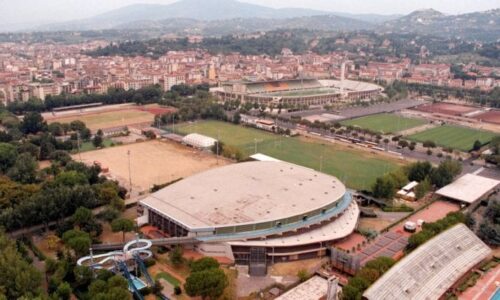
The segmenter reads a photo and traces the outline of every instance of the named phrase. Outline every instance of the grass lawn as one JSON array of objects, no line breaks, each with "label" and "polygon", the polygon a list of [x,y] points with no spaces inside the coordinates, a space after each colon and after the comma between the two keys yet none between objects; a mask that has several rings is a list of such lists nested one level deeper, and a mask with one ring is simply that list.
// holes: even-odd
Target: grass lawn
[{"label": "grass lawn", "polygon": [[[98,149],[93,145],[92,141],[87,141],[89,142],[85,142],[81,143],[80,149],[82,153],[83,152],[92,151]],[[104,139],[103,142],[104,147],[110,147],[112,144],[113,143],[111,139]],[[76,149],[74,152],[77,153]]]},{"label": "grass lawn", "polygon": [[433,141],[438,145],[444,147],[449,147],[460,150],[465,151],[471,150],[475,141],[478,140],[483,144],[489,143],[496,134],[492,132],[485,131],[450,125],[445,125],[426,130],[408,137],[411,140],[421,142],[428,141]]},{"label": "grass lawn", "polygon": [[346,183],[348,187],[355,189],[369,189],[377,177],[396,168],[402,163],[398,160],[365,151],[350,148],[344,145],[331,143],[303,137],[285,137],[259,130],[216,121],[200,121],[195,123],[177,125],[176,129],[179,133],[186,134],[195,132],[216,138],[219,136],[221,141],[229,145],[236,146],[247,156],[255,153],[255,144],[257,144],[257,152],[262,153],[286,161],[318,170],[320,169],[324,172],[335,176]]},{"label": "grass lawn", "polygon": [[176,286],[181,286],[181,282],[179,280],[168,273],[166,272],[161,272],[156,275],[155,279],[159,279],[160,278],[164,279],[175,287]]},{"label": "grass lawn", "polygon": [[340,122],[342,125],[347,126],[349,125],[384,133],[393,133],[412,128],[428,123],[425,120],[412,118],[408,118],[404,117],[394,114],[377,114],[353,119]]}]

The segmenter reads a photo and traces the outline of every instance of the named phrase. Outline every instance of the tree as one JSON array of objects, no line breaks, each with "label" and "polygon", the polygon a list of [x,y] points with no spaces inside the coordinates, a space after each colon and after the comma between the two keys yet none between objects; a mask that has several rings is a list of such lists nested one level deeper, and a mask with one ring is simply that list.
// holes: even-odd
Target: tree
[{"label": "tree", "polygon": [[101,148],[103,145],[103,140],[102,136],[99,135],[95,135],[92,141],[93,145],[97,148]]},{"label": "tree", "polygon": [[239,112],[236,112],[233,116],[233,120],[232,120],[234,124],[240,124],[241,118],[241,116]]},{"label": "tree", "polygon": [[411,144],[408,144],[408,142],[404,140],[400,140],[398,143],[399,147],[403,148],[403,149],[409,146]]},{"label": "tree", "polygon": [[45,131],[47,129],[47,125],[42,116],[39,112],[27,112],[24,116],[23,120],[21,123],[21,131],[26,134],[35,134],[41,131]]},{"label": "tree", "polygon": [[476,140],[473,145],[473,151],[477,151],[481,149],[482,145],[482,143],[478,140]]},{"label": "tree", "polygon": [[428,140],[423,142],[423,147],[428,148],[435,148],[436,146],[435,142],[433,141]]},{"label": "tree", "polygon": [[210,299],[214,300],[219,298],[223,293],[228,284],[227,275],[220,269],[210,269],[205,271],[195,272],[191,273],[187,278],[185,283],[184,288],[187,294],[192,297],[199,296],[203,299]]},{"label": "tree", "polygon": [[462,169],[461,164],[457,161],[449,159],[444,160],[446,161],[441,162],[439,166],[431,172],[430,176],[430,180],[432,184],[438,187],[442,187],[452,182],[455,177],[461,173]]},{"label": "tree", "polygon": [[37,177],[38,163],[32,155],[28,153],[23,153],[17,157],[16,161],[14,165],[8,172],[8,176],[15,181],[20,182],[26,184],[30,184],[35,182]]},{"label": "tree", "polygon": [[6,235],[0,232],[0,272],[1,276],[0,285],[0,295],[4,295],[5,299],[17,299],[21,298],[28,299],[33,299],[38,297],[42,293],[41,289],[42,283],[42,274],[36,270],[34,266],[25,259],[18,250],[14,241],[10,240]]},{"label": "tree", "polygon": [[396,187],[393,181],[387,176],[383,176],[376,179],[376,181],[372,189],[373,196],[377,198],[388,199],[390,199],[394,197]]},{"label": "tree", "polygon": [[94,217],[91,210],[87,208],[83,207],[79,207],[72,216],[71,219],[74,225],[79,229],[80,229],[85,226],[85,225],[94,221]]},{"label": "tree", "polygon": [[71,156],[69,155],[67,151],[61,150],[56,150],[51,154],[50,159],[58,163],[62,166],[64,166],[72,160]]},{"label": "tree", "polygon": [[91,239],[89,234],[85,232],[78,230],[69,230],[64,233],[62,237],[64,243],[74,251],[77,256],[82,256],[87,254],[88,250],[91,245]]},{"label": "tree", "polygon": [[77,131],[79,132],[87,128],[85,123],[79,120],[75,120],[70,123],[70,129],[73,131]]},{"label": "tree", "polygon": [[421,182],[423,180],[431,173],[432,167],[431,163],[427,161],[420,161],[412,164],[408,166],[408,171],[407,169],[408,176],[408,180],[413,181]]},{"label": "tree", "polygon": [[79,185],[84,185],[88,184],[88,180],[84,173],[72,170],[69,171],[64,171],[57,175],[54,181],[57,185],[60,185],[69,187],[73,187]]},{"label": "tree", "polygon": [[48,125],[48,130],[52,135],[57,136],[62,136],[66,133],[64,128],[61,123],[57,122],[55,122]]},{"label": "tree", "polygon": [[4,173],[14,165],[16,161],[18,154],[16,149],[13,145],[5,143],[0,143],[0,171]]},{"label": "tree", "polygon": [[429,180],[427,178],[420,182],[415,189],[415,195],[417,199],[421,199],[423,197],[429,192],[431,188],[431,184]]},{"label": "tree", "polygon": [[122,232],[122,239],[124,243],[125,241],[125,233],[133,231],[135,226],[134,222],[131,220],[123,218],[119,218],[112,221],[111,226],[113,232]]},{"label": "tree", "polygon": [[190,268],[191,272],[193,273],[211,269],[215,269],[219,268],[219,264],[218,261],[211,257],[203,257],[191,263]]},{"label": "tree", "polygon": [[71,286],[67,282],[63,282],[58,286],[56,291],[55,294],[56,298],[62,300],[66,300],[70,299],[72,292]]},{"label": "tree", "polygon": [[114,275],[111,273],[107,273],[105,277],[100,276],[105,273],[99,272],[97,280],[94,280],[90,285],[88,289],[88,299],[107,300],[127,300],[132,299],[132,295],[128,290],[128,284],[125,278],[119,275]]},{"label": "tree", "polygon": [[183,260],[183,251],[181,246],[177,245],[170,251],[169,256],[170,260],[174,266],[178,266],[182,264]]}]

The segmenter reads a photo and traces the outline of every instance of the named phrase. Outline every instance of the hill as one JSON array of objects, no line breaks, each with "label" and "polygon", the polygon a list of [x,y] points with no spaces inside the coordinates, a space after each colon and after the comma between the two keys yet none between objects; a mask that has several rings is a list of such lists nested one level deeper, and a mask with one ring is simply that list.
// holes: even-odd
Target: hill
[{"label": "hill", "polygon": [[387,32],[410,33],[414,33],[434,35],[450,38],[459,38],[471,40],[494,41],[500,39],[500,9],[457,15],[446,15],[431,8],[426,10],[419,10],[398,19],[388,21],[379,27],[379,30]]}]

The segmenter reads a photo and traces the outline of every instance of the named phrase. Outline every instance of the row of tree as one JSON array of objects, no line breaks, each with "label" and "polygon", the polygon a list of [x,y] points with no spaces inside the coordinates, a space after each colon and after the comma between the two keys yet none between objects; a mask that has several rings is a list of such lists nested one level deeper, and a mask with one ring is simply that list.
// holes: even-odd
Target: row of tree
[{"label": "row of tree", "polygon": [[459,161],[447,159],[440,163],[438,167],[434,167],[427,161],[416,162],[401,168],[377,178],[376,181],[372,187],[372,193],[374,197],[389,200],[395,196],[396,191],[408,183],[408,181],[416,181],[420,183],[417,189],[416,194],[417,198],[424,196],[430,189],[433,186],[440,188],[452,182],[455,177],[461,173],[462,167]]},{"label": "row of tree", "polygon": [[32,98],[25,102],[18,101],[12,102],[7,105],[8,110],[16,114],[22,114],[31,111],[31,112],[35,111],[39,112],[51,110],[55,108],[96,103],[110,104],[133,103],[139,104],[156,103],[163,99],[163,93],[162,87],[155,85],[135,90],[126,90],[119,88],[110,88],[106,94],[86,94],[72,95],[74,94],[48,95],[44,101],[37,98]]}]

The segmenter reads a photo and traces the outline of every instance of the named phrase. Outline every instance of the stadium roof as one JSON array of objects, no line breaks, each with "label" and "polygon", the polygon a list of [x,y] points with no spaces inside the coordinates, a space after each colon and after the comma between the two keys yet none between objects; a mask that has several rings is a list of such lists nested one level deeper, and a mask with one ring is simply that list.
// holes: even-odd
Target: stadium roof
[{"label": "stadium roof", "polygon": [[292,289],[275,299],[276,300],[317,300],[327,295],[328,289],[328,280],[325,279],[319,276],[315,276]]},{"label": "stadium roof", "polygon": [[276,220],[298,215],[324,207],[341,199],[346,192],[345,186],[336,178],[304,167],[284,162],[245,162],[221,167],[200,173],[173,184],[143,199],[141,203],[191,229],[235,225],[250,224],[259,222]]},{"label": "stadium roof", "polygon": [[459,224],[438,235],[419,247],[395,265],[373,284],[370,288],[366,290],[363,296],[370,300],[380,299],[391,300],[417,300],[438,299],[459,279],[472,268],[490,255],[491,249],[463,224]]},{"label": "stadium roof", "polygon": [[441,196],[452,199],[467,203],[472,203],[476,201],[499,185],[500,181],[488,178],[473,174],[466,174],[456,180],[450,184],[438,190],[436,193]]},{"label": "stadium roof", "polygon": [[355,91],[363,91],[378,90],[382,90],[384,89],[380,86],[372,83],[360,81],[346,80],[342,81],[338,80],[319,80],[320,83],[324,86],[334,87],[336,88]]}]

